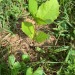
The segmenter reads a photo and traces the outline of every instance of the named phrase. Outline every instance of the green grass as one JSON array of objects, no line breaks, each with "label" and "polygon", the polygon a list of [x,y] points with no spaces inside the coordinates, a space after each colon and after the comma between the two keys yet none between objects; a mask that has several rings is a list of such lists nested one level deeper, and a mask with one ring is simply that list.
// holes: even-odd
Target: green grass
[{"label": "green grass", "polygon": [[12,0],[8,1],[10,0],[3,0],[0,2],[0,6],[1,10],[0,9],[1,13],[0,11],[0,17],[2,25],[2,27],[8,31],[12,31],[16,29],[16,24],[18,24],[18,19],[24,17],[25,15],[24,10],[26,9],[25,5],[26,6],[24,2],[24,0],[22,0],[22,2],[18,0],[14,1]]}]

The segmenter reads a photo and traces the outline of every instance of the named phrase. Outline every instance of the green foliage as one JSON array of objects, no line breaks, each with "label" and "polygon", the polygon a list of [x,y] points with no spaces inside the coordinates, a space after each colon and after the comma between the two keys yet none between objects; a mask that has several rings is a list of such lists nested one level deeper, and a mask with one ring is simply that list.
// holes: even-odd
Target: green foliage
[{"label": "green foliage", "polygon": [[32,39],[34,38],[35,32],[33,24],[28,22],[22,22],[22,27],[21,28],[24,33],[29,37]]},{"label": "green foliage", "polygon": [[47,1],[40,6],[37,12],[36,17],[41,19],[47,22],[47,24],[48,24],[52,23],[56,18],[57,20],[57,18],[59,14],[59,5],[57,0],[51,0]]},{"label": "green foliage", "polygon": [[[52,23],[56,18],[57,20],[57,18],[59,14],[59,4],[57,0],[52,0],[46,1],[46,2],[41,4],[37,10],[38,5],[37,5],[37,1],[34,0],[29,0],[29,8],[30,6],[29,10],[32,15],[33,14],[34,19],[35,17],[36,22],[38,22],[38,24],[48,24]],[[31,5],[33,4],[30,4],[34,1],[36,2],[36,4],[32,6]],[[35,13],[36,11],[35,15],[34,13],[32,13],[34,9]],[[33,10],[31,10],[32,8]],[[33,9],[33,7],[34,7],[34,8]],[[36,9],[36,10],[35,11],[35,9]]]},{"label": "green foliage", "polygon": [[[24,63],[24,61],[28,61],[29,60],[29,56],[27,54],[24,54],[22,55],[22,59],[23,61],[22,62],[16,61],[16,59],[14,55],[10,55],[8,59],[8,65],[5,64],[5,63],[0,64],[0,73],[1,75],[17,75],[20,74],[22,72],[24,75],[44,75],[44,72],[43,69],[41,67],[38,67],[36,70],[33,71],[33,68],[32,68],[28,65],[28,63]],[[5,67],[7,70],[6,70],[8,73],[6,73],[5,74],[2,72],[2,68],[4,68]],[[3,69],[4,71],[5,69]],[[8,68],[8,67],[10,67]],[[3,74],[2,74],[3,73]]]},{"label": "green foliage", "polygon": [[30,59],[29,55],[27,54],[23,54],[22,56],[22,60],[27,61],[31,60]]},{"label": "green foliage", "polygon": [[42,68],[39,67],[36,71],[34,71],[33,75],[44,75],[44,73],[42,69]]},{"label": "green foliage", "polygon": [[66,58],[65,62],[61,67],[59,71],[58,70],[57,75],[75,75],[75,50],[71,49],[70,49]]},{"label": "green foliage", "polygon": [[61,3],[60,8],[61,12],[59,13],[61,14],[56,22],[57,27],[55,29],[54,27],[55,33],[53,33],[57,36],[55,37],[60,37],[58,36],[62,37],[67,38],[65,39],[72,40],[72,42],[75,38],[74,39],[75,35],[74,33],[75,27],[75,22],[74,24],[75,20],[75,17],[74,19],[75,13],[74,15],[75,11],[74,7],[75,3],[74,0],[59,0],[60,5]]},{"label": "green foliage", "polygon": [[21,66],[19,62],[17,62],[19,61],[15,62],[15,58],[14,55],[10,55],[12,56],[9,56],[8,63],[9,61],[9,66],[11,70],[11,75],[17,75],[19,71],[21,68]]},{"label": "green foliage", "polygon": [[38,67],[40,68],[36,68],[38,69],[33,72],[33,69],[31,67],[27,69],[26,75],[44,75],[44,73],[42,69],[43,68]]},{"label": "green foliage", "polygon": [[28,0],[29,2],[29,10],[33,16],[35,16],[37,12],[38,5],[36,0]]},{"label": "green foliage", "polygon": [[[44,67],[44,71],[45,69],[46,73],[48,73],[52,75],[56,75],[56,71],[57,73],[57,75],[75,75],[75,1],[73,0],[0,0],[0,27],[2,27],[9,30],[14,30],[15,27],[18,22],[19,18],[23,17],[24,18],[26,14],[25,13],[26,6],[25,1],[28,1],[28,6],[27,6],[30,13],[30,17],[32,14],[33,19],[35,20],[36,24],[43,25],[51,24],[51,28],[50,27],[49,34],[51,34],[55,37],[55,41],[54,41],[50,44],[45,44],[46,46],[37,47],[33,46],[31,47],[35,47],[30,49],[37,49],[34,51],[38,53],[35,54],[36,56],[37,62],[29,62],[30,60],[30,58],[28,54],[23,54],[22,57],[21,61],[17,61],[16,57],[14,55],[10,55],[6,63],[3,59],[7,59],[4,57],[6,56],[5,54],[8,50],[1,46],[0,47],[0,75],[34,75],[44,75],[43,69],[41,67],[37,68],[38,66],[38,65]],[[36,31],[37,26],[36,26],[29,22],[22,22],[22,24],[21,28],[24,33],[30,38],[35,41],[39,43],[44,41],[50,36],[44,32],[40,30]],[[60,16],[59,13],[59,6],[60,8]],[[2,35],[3,33],[0,35],[3,37]],[[9,53],[8,51],[7,55]],[[32,53],[33,54],[34,56],[34,53]],[[36,67],[37,69],[35,70]],[[60,7],[59,5],[60,3]],[[58,16],[59,14],[59,18]],[[28,17],[27,15],[26,17]],[[54,23],[52,24],[50,23]],[[32,58],[31,60],[33,60]]]},{"label": "green foliage", "polygon": [[29,67],[26,72],[26,75],[33,75],[33,69],[30,67]]},{"label": "green foliage", "polygon": [[35,41],[39,43],[44,41],[47,40],[47,39],[49,35],[41,31],[38,31],[35,36],[35,38],[34,36]]},{"label": "green foliage", "polygon": [[39,47],[34,48],[37,49],[35,50],[41,53],[45,53],[44,49],[43,49]]},{"label": "green foliage", "polygon": [[15,59],[14,55],[10,55],[12,56],[9,56],[8,63],[9,61],[10,66],[13,66],[15,62]]},{"label": "green foliage", "polygon": [[2,0],[0,0],[1,3]]},{"label": "green foliage", "polygon": [[[22,22],[22,27],[21,28],[24,33],[29,37],[37,42],[41,42],[45,41],[48,37],[48,34],[45,33],[41,31],[37,32],[35,32],[35,29],[32,23],[26,22]],[[42,36],[42,37],[41,38],[41,36]]]},{"label": "green foliage", "polygon": [[[58,17],[59,13],[59,4],[57,0],[52,0],[46,1],[46,2],[41,4],[38,9],[38,2],[35,0],[28,0],[29,2],[29,10],[33,17],[36,21],[37,22],[39,23],[37,24],[50,24],[51,23]],[[41,42],[45,41],[48,37],[48,34],[45,33],[41,31],[37,32],[34,27],[34,25],[31,25],[33,24],[27,22],[23,22],[22,25],[21,30],[22,28],[22,30],[26,35],[32,39],[33,39],[37,42]],[[48,9],[49,9],[49,10],[48,11]]]}]

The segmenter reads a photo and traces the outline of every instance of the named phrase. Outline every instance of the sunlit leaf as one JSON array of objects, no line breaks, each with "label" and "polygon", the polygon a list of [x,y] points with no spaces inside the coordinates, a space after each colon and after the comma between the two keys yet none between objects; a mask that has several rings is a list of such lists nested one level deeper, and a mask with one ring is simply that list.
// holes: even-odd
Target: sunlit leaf
[{"label": "sunlit leaf", "polygon": [[22,22],[22,27],[21,28],[24,33],[29,37],[32,39],[33,39],[34,35],[34,27],[32,23],[26,22]]},{"label": "sunlit leaf", "polygon": [[21,67],[20,63],[18,61],[14,63],[13,68],[14,69],[19,70]]},{"label": "sunlit leaf", "polygon": [[4,0],[0,0],[0,2],[2,1]]},{"label": "sunlit leaf", "polygon": [[30,58],[28,54],[23,54],[22,56],[22,60],[26,61],[30,60]]},{"label": "sunlit leaf", "polygon": [[36,17],[41,19],[45,21],[47,22],[45,23],[52,23],[56,18],[57,20],[57,18],[59,14],[59,4],[57,0],[49,0],[44,3],[42,3],[42,4],[39,8],[37,12]]},{"label": "sunlit leaf", "polygon": [[36,71],[34,71],[33,75],[44,75],[44,73],[42,69],[42,68],[39,67]]},{"label": "sunlit leaf", "polygon": [[13,66],[15,62],[15,58],[14,55],[10,55],[8,59],[9,64]]},{"label": "sunlit leaf", "polygon": [[41,31],[40,31],[38,32],[37,32],[35,37],[34,38],[36,42],[43,42],[47,39],[49,35]]},{"label": "sunlit leaf", "polygon": [[31,67],[27,69],[26,74],[27,75],[33,75],[33,69]]},{"label": "sunlit leaf", "polygon": [[34,16],[35,15],[37,11],[38,5],[36,0],[28,0],[29,2],[29,9],[30,13]]},{"label": "sunlit leaf", "polygon": [[39,18],[36,17],[35,19],[37,24],[39,25],[43,25],[50,24],[52,22],[49,20],[43,20]]}]

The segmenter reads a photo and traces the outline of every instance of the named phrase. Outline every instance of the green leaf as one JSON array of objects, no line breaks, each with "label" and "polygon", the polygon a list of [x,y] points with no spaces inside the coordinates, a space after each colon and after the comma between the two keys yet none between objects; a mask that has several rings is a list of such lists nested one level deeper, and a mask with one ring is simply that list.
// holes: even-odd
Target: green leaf
[{"label": "green leaf", "polygon": [[19,71],[21,68],[21,66],[19,62],[17,62],[19,61],[15,62],[11,70],[11,75],[18,75]]},{"label": "green leaf", "polygon": [[43,75],[44,73],[42,69],[42,68],[39,67],[33,74],[34,75]]},{"label": "green leaf", "polygon": [[14,55],[10,55],[8,59],[9,64],[13,66],[15,62],[15,58]]},{"label": "green leaf", "polygon": [[20,63],[18,61],[14,63],[13,68],[14,69],[19,70],[21,67]]},{"label": "green leaf", "polygon": [[23,54],[22,56],[22,60],[23,60],[27,61],[31,59],[30,58],[28,54]]},{"label": "green leaf", "polygon": [[28,0],[29,2],[29,10],[32,15],[35,16],[35,15],[37,11],[38,5],[36,0]]},{"label": "green leaf", "polygon": [[42,4],[39,8],[37,12],[36,17],[41,19],[47,22],[48,23],[52,23],[56,18],[57,20],[57,18],[59,14],[59,4],[57,0],[50,0],[48,1],[44,2],[46,3],[42,3]]},{"label": "green leaf", "polygon": [[43,20],[39,18],[35,17],[35,20],[37,24],[41,25],[44,24],[42,25],[50,24],[51,21],[49,20]]},{"label": "green leaf", "polygon": [[49,35],[41,31],[40,31],[38,32],[37,32],[35,37],[34,38],[35,41],[39,43],[39,42],[43,42],[47,39]]},{"label": "green leaf", "polygon": [[27,69],[26,74],[27,75],[33,75],[33,69],[31,67]]},{"label": "green leaf", "polygon": [[22,27],[21,28],[24,33],[29,37],[32,39],[33,39],[35,31],[34,32],[34,27],[32,23],[26,22],[22,22]]}]

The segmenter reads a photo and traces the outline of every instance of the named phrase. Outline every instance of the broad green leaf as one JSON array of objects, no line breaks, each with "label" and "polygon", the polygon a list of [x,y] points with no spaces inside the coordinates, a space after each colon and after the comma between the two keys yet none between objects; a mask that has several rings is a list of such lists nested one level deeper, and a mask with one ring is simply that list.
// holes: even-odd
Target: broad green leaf
[{"label": "broad green leaf", "polygon": [[36,0],[28,0],[29,2],[29,10],[32,15],[35,16],[35,15],[37,11],[38,5]]},{"label": "broad green leaf", "polygon": [[26,74],[27,75],[33,75],[33,69],[31,67],[27,69]]},{"label": "broad green leaf", "polygon": [[15,62],[15,58],[14,55],[10,55],[8,59],[9,64],[12,66],[13,66]]},{"label": "broad green leaf", "polygon": [[32,39],[33,39],[34,35],[34,27],[32,23],[26,22],[22,22],[22,27],[21,28],[24,33],[29,37]]},{"label": "broad green leaf", "polygon": [[34,38],[35,41],[39,43],[42,42],[43,42],[48,38],[48,34],[45,33],[41,31],[37,32],[35,37]]},{"label": "broad green leaf", "polygon": [[27,54],[23,54],[22,56],[22,60],[27,61],[31,60],[30,59],[29,55]]},{"label": "broad green leaf", "polygon": [[39,8],[37,12],[36,17],[41,19],[47,22],[48,24],[50,20],[50,24],[51,23],[56,19],[57,19],[57,18],[59,14],[59,4],[57,0],[49,0],[44,3],[42,3],[42,4]]},{"label": "broad green leaf", "polygon": [[42,69],[42,68],[39,67],[33,74],[34,75],[43,75],[44,73]]}]

